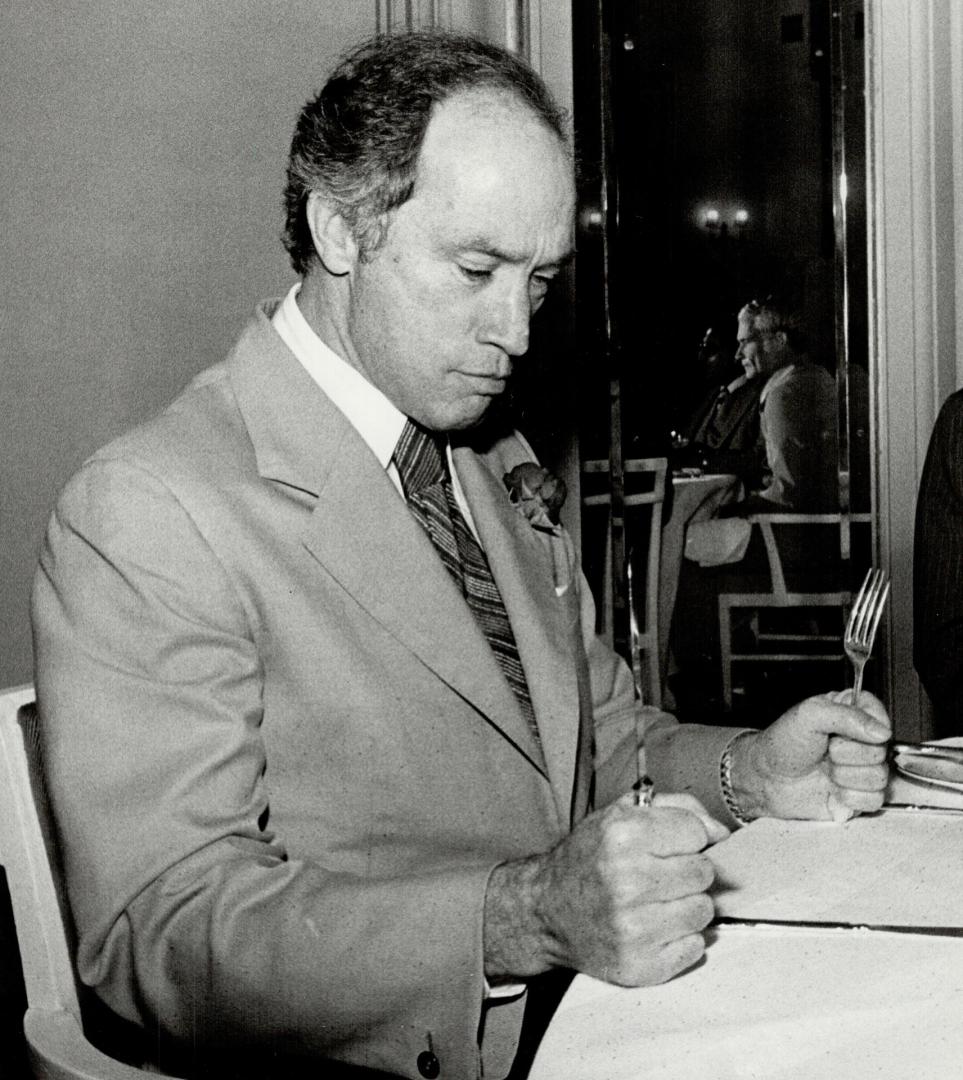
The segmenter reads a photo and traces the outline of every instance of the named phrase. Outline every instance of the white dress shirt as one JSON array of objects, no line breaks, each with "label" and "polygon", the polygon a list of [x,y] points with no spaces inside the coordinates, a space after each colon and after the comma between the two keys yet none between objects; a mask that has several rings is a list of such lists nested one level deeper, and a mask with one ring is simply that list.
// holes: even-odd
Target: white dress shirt
[{"label": "white dress shirt", "polygon": [[[281,338],[318,386],[344,415],[369,447],[400,493],[404,497],[401,480],[392,457],[408,418],[387,397],[355,368],[330,348],[309,325],[296,302],[300,287],[299,283],[292,287],[272,317],[272,324]],[[477,540],[481,543],[453,463],[450,444],[445,444],[454,495],[459,508]]]}]

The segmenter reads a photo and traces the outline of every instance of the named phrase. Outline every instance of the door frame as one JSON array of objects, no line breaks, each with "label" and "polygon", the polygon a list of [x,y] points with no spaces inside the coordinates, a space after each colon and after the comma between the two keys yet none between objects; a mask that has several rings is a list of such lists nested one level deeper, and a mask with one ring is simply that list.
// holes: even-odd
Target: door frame
[{"label": "door frame", "polygon": [[868,0],[868,110],[870,257],[871,372],[876,390],[876,413],[872,444],[877,448],[876,477],[879,560],[893,578],[885,630],[886,697],[899,738],[927,738],[931,733],[930,706],[913,667],[913,533],[916,497],[928,442],[941,403],[963,380],[963,8],[956,0]]}]

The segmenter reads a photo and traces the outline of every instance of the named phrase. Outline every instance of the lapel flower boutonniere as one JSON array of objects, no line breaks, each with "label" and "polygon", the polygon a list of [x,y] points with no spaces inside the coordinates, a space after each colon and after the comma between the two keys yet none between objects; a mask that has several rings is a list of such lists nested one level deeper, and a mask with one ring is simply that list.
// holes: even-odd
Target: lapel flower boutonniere
[{"label": "lapel flower boutonniere", "polygon": [[559,514],[567,494],[566,482],[535,462],[523,462],[504,475],[503,479],[509,494],[510,501],[534,528],[557,535],[560,529]]},{"label": "lapel flower boutonniere", "polygon": [[503,477],[511,501],[516,509],[545,540],[551,564],[556,596],[560,597],[568,593],[576,576],[576,558],[573,541],[559,520],[559,514],[567,494],[566,482],[535,462],[525,462],[516,466]]}]

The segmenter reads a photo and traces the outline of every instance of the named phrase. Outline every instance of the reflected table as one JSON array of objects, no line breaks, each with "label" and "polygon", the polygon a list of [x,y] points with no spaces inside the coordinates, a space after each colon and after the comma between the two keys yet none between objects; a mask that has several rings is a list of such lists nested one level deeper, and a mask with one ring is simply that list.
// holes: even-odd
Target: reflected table
[{"label": "reflected table", "polygon": [[687,530],[690,524],[711,518],[719,507],[738,498],[741,493],[741,483],[734,474],[707,474],[695,476],[673,476],[673,499],[671,516],[662,531],[659,583],[659,652],[661,679],[664,688],[668,671],[669,637],[678,587]]}]

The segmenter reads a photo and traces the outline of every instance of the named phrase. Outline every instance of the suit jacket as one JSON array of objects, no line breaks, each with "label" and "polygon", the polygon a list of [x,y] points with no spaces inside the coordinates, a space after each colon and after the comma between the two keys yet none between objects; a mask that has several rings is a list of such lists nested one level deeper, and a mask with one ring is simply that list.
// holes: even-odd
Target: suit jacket
[{"label": "suit jacket", "polygon": [[914,550],[914,662],[925,687],[935,706],[936,735],[946,736],[963,734],[963,394],[963,389],[952,395],[942,407],[929,444],[917,505]]},{"label": "suit jacket", "polygon": [[709,469],[736,473],[749,483],[757,483],[766,464],[765,444],[760,431],[759,400],[763,384],[761,379],[747,379],[743,375],[730,391],[729,385],[714,388],[706,397],[695,414],[690,429],[689,455]]},{"label": "suit jacket", "polygon": [[729,384],[715,388],[708,393],[694,416],[691,428],[691,441],[709,449],[750,450],[761,446],[759,427],[759,397],[764,383],[758,379],[746,379],[743,375],[734,389],[729,390]]},{"label": "suit jacket", "polygon": [[[78,940],[78,973],[117,1014],[147,1029],[153,1048],[188,1049],[200,1069],[206,1047],[310,1061],[327,1058],[416,1077],[418,1055],[431,1050],[447,1077],[505,1075],[515,1052],[524,1002],[483,1006],[483,895],[495,864],[551,848],[588,810],[626,789],[634,774],[635,712],[627,668],[594,637],[592,601],[561,537],[536,532],[510,504],[500,477],[529,452],[515,435],[457,446],[454,463],[514,629],[540,728],[544,762],[490,649],[431,546],[374,456],[277,337],[264,307],[226,361],[201,374],[162,415],[97,453],[68,485],[50,522],[34,593],[36,677],[48,778]],[[648,767],[663,788],[700,793],[711,811],[728,822],[718,787],[718,760],[731,729],[686,727],[648,710]]]},{"label": "suit jacket", "polygon": [[839,494],[837,422],[838,414],[835,380],[826,369],[803,356],[771,375],[762,390],[760,401],[760,427],[765,446],[767,467],[770,475],[761,492],[762,508],[802,512],[832,512],[838,510]]}]

